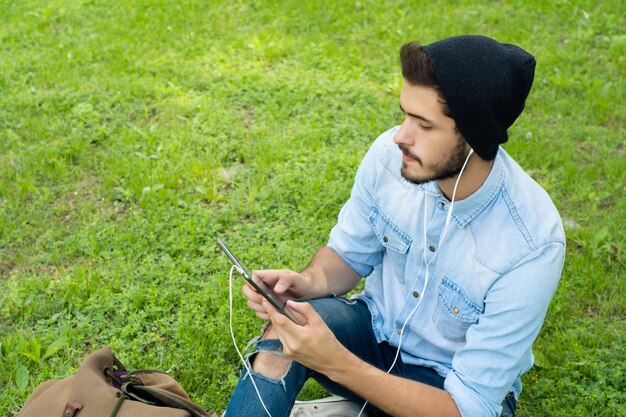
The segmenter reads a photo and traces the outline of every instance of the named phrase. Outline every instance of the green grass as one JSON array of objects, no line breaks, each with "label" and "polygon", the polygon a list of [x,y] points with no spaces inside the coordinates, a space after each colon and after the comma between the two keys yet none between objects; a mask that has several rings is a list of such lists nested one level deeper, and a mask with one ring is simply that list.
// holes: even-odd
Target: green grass
[{"label": "green grass", "polygon": [[[626,280],[624,255],[626,222],[624,135],[625,120],[626,26],[621,1],[456,1],[452,2],[354,1],[313,2],[299,1],[145,1],[108,3],[101,1],[0,1],[0,416],[12,416],[40,381],[74,372],[86,354],[107,343],[131,367],[169,369],[200,405],[223,410],[241,367],[228,335],[228,261],[216,250],[215,237],[223,236],[251,266],[302,268],[316,249],[324,244],[342,203],[347,199],[357,165],[376,135],[399,122],[398,99],[400,81],[397,52],[402,43],[415,39],[428,42],[456,34],[479,33],[524,46],[538,57],[536,80],[524,114],[511,130],[507,149],[552,196],[565,222],[569,249],[562,280],[535,348],[538,364],[523,378],[524,390],[519,406],[519,416],[626,416]],[[237,290],[236,331],[240,346],[257,333],[260,323],[251,316]],[[319,389],[312,384],[303,397],[319,395]]]}]

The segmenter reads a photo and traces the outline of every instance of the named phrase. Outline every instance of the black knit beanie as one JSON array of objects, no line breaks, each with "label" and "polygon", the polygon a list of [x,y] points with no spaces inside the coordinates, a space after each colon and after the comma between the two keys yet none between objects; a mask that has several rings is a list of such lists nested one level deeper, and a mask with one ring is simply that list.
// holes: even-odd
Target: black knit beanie
[{"label": "black knit beanie", "polygon": [[484,36],[467,35],[454,37],[435,42],[423,47],[430,60],[436,76],[441,93],[459,130],[476,153],[485,160],[494,160],[500,143],[508,141],[507,128],[511,126],[522,111],[533,81],[536,61],[533,56],[515,45],[501,43]]}]

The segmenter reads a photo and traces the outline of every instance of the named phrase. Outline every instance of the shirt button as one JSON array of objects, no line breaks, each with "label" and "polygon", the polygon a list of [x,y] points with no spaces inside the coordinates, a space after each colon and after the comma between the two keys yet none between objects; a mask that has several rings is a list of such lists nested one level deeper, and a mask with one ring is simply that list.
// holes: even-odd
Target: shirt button
[{"label": "shirt button", "polygon": [[402,332],[402,328],[398,328],[397,331],[398,334],[401,335],[402,335],[403,331]]},{"label": "shirt button", "polygon": [[435,251],[435,247],[432,245],[430,245],[429,248],[430,251],[433,252]]},{"label": "shirt button", "polygon": [[385,236],[383,238],[383,242],[386,243],[387,243],[389,239],[387,238],[389,237]]},{"label": "shirt button", "polygon": [[419,296],[419,292],[415,291],[411,294],[416,298],[420,297]]},{"label": "shirt button", "polygon": [[454,314],[458,314],[459,313],[459,309],[458,307],[454,307],[453,310],[452,310]]}]

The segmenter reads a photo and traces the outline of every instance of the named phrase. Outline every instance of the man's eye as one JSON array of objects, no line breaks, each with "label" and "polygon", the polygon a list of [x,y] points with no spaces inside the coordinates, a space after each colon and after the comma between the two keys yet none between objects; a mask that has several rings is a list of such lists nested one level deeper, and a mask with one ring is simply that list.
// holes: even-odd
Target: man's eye
[{"label": "man's eye", "polygon": [[430,126],[421,124],[419,125],[421,129],[426,130],[431,130],[432,128],[432,126]]}]

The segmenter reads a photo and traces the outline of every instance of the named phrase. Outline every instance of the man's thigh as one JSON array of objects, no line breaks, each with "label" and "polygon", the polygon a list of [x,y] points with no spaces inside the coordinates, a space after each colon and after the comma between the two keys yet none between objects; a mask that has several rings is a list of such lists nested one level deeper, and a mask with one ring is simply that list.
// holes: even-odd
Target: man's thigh
[{"label": "man's thigh", "polygon": [[[382,370],[387,371],[395,357],[396,349],[386,343],[378,344],[371,323],[371,315],[365,302],[358,300],[350,300],[343,297],[333,297],[311,300],[311,304],[327,325],[341,344],[361,359]],[[431,369],[422,367],[403,364],[399,357],[396,366],[392,373],[439,388],[443,388],[444,378]],[[352,393],[321,375],[314,372],[310,375],[317,380],[324,388],[333,393],[360,403],[360,399]],[[511,394],[502,402],[503,408],[501,417],[515,416],[515,399]],[[373,415],[385,415],[381,412]]]}]

